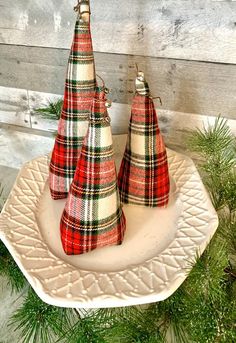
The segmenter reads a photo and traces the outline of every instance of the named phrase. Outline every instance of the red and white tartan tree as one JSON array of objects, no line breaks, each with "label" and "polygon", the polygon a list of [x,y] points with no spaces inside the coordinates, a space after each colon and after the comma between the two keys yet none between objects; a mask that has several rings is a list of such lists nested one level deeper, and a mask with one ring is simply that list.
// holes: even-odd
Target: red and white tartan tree
[{"label": "red and white tartan tree", "polygon": [[131,111],[131,115],[128,135],[126,147],[124,155],[118,175],[118,183],[122,202],[125,203],[150,207],[160,207],[168,205],[170,187],[169,178],[167,157],[165,145],[159,129],[156,111],[153,100],[150,96],[149,88],[142,72],[139,72],[136,82],[136,93],[133,99]]},{"label": "red and white tartan tree", "polygon": [[65,252],[69,255],[73,255],[85,253],[98,248],[109,245],[117,245],[122,243],[126,226],[126,221],[120,203],[119,191],[117,184],[117,177],[113,151],[113,146],[111,128],[106,106],[106,97],[104,88],[97,87],[91,110],[88,132],[85,138],[74,177],[64,211],[62,215],[60,227],[62,244]]},{"label": "red and white tartan tree", "polygon": [[66,198],[74,175],[83,140],[88,128],[88,119],[96,83],[95,75],[94,58],[90,28],[90,9],[88,0],[84,0],[75,8],[79,9],[79,16],[75,25],[74,36],[69,57],[65,87],[63,106],[58,127],[58,133],[56,137],[50,164],[50,172],[49,179],[51,195],[53,199],[59,199]]}]

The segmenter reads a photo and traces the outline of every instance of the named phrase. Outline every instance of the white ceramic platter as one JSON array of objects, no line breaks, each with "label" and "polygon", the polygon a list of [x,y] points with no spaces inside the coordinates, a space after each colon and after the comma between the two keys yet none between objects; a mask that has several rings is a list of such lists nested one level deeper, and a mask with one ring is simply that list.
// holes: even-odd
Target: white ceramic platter
[{"label": "white ceramic platter", "polygon": [[[63,251],[60,240],[59,223],[65,200],[53,201],[50,197],[48,186],[48,156],[40,157],[25,164],[18,175],[16,182],[0,216],[0,237],[7,247],[18,265],[39,297],[47,303],[58,306],[80,308],[94,308],[124,306],[141,304],[164,300],[172,294],[184,281],[197,253],[202,253],[218,225],[218,218],[192,159],[168,149],[168,156],[171,179],[171,193],[169,206],[165,209],[152,209],[133,206],[123,206],[127,221],[127,229],[123,245],[99,249],[84,255],[76,256],[66,256]],[[126,141],[126,135],[114,136],[114,149],[118,168]]]}]

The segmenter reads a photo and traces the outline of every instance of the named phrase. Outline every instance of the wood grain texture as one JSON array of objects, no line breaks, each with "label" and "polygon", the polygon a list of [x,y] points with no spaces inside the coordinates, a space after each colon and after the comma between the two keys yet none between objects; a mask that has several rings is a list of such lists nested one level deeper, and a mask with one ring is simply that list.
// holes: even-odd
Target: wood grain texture
[{"label": "wood grain texture", "polygon": [[[189,131],[196,129],[203,129],[204,126],[213,125],[215,121],[216,117],[204,115],[180,112],[161,109],[158,102],[156,102],[156,106],[158,117],[159,126],[167,144],[171,148],[183,152],[187,151],[186,139],[189,134]],[[112,134],[127,134],[131,110],[131,106],[127,104],[113,103],[111,108],[109,108],[109,114],[111,118]],[[32,107],[31,113],[34,119],[32,119],[32,128],[50,132],[57,130],[58,121],[51,121],[34,112]],[[47,102],[49,94],[44,95],[43,93],[29,92],[29,98],[33,97],[37,103],[41,102],[44,106]],[[236,136],[236,120],[232,119],[228,119],[228,124],[233,134]],[[58,96],[52,95],[53,98]]]},{"label": "wood grain texture", "polygon": [[[165,138],[167,145],[171,148],[185,153],[187,149],[186,142],[186,137],[188,136],[188,132],[196,128],[202,129],[204,125],[213,124],[216,118],[217,117],[203,115],[179,112],[160,109],[157,103],[157,109],[159,124],[162,133]],[[42,145],[43,152],[47,147],[51,148],[53,143],[52,132],[56,132],[58,123],[55,121],[46,119],[34,111],[34,105],[37,104],[37,107],[46,105],[49,98],[50,99],[57,99],[59,95],[38,92],[28,91],[28,101],[31,118],[30,123],[32,127],[17,127],[13,125],[8,125],[6,121],[1,123],[1,126],[9,132],[15,132],[15,131],[29,134],[29,136],[33,135],[52,139],[52,141],[48,140],[48,144]],[[113,103],[112,107],[109,110],[109,114],[111,118],[111,122],[113,134],[122,134],[127,133],[130,114],[130,105],[118,103]],[[13,148],[15,143],[19,148],[18,155],[21,151],[24,154],[27,149],[27,144],[23,141],[23,146],[16,136],[9,134],[6,138],[3,134],[1,139],[9,150]],[[228,124],[234,134],[236,135],[236,120],[229,119]],[[40,139],[36,139],[35,142],[40,145]],[[15,155],[11,153],[13,160]],[[41,147],[39,146],[40,151]]]},{"label": "wood grain texture", "polygon": [[[143,1],[137,0],[91,0],[92,18],[92,28],[94,40],[94,47],[96,51],[123,54],[130,54],[159,57],[197,60],[214,61],[228,63],[236,63],[236,1],[193,0],[189,1],[177,0],[160,1],[154,0]],[[75,19],[73,8],[76,1],[72,0],[40,0],[36,1],[24,0],[7,1],[0,0],[0,43],[61,48],[69,48]]]},{"label": "wood grain texture", "polygon": [[28,102],[28,94],[27,90],[23,89],[8,88],[0,86],[0,121],[5,122],[11,124],[23,126],[30,127],[30,116]]},{"label": "wood grain texture", "polygon": [[[0,150],[0,162],[1,166],[6,166],[19,169],[22,165],[24,163],[39,156],[50,153],[53,147],[54,139],[52,133],[44,131],[11,125],[4,124],[0,124],[0,137],[1,141]],[[161,124],[162,128],[162,133],[164,137],[167,147],[179,152],[187,155],[195,161],[199,161],[199,156],[187,149],[186,139],[188,136],[189,129],[193,129],[195,127],[202,128],[204,124],[213,123],[214,117],[198,116],[194,116],[195,120],[187,121],[188,117],[184,113],[182,118],[187,124],[185,128],[182,127],[181,123],[174,114],[169,113],[168,122],[169,129],[168,133],[164,133],[163,124]],[[233,133],[236,134],[236,122],[231,120],[228,123]]]},{"label": "wood grain texture", "polygon": [[[104,78],[108,87],[112,89],[111,98],[114,102],[127,104],[131,102],[134,90],[135,62],[139,64],[140,69],[144,70],[154,96],[161,96],[163,103],[163,109],[180,112],[203,114],[208,116],[221,114],[226,117],[236,119],[236,65],[191,61],[124,55],[101,53],[95,54],[97,72]],[[19,88],[38,92],[63,94],[65,73],[69,51],[59,49],[32,47],[1,45],[0,58],[0,86]],[[33,107],[33,97],[31,101]]]},{"label": "wood grain texture", "polygon": [[54,140],[53,137],[47,137],[35,134],[30,129],[24,128],[27,131],[18,130],[18,127],[13,125],[3,126],[5,125],[0,125],[0,138],[1,142],[0,147],[0,162],[1,166],[5,166],[18,169],[22,166],[22,164],[35,158],[41,155],[49,153],[52,149]]}]

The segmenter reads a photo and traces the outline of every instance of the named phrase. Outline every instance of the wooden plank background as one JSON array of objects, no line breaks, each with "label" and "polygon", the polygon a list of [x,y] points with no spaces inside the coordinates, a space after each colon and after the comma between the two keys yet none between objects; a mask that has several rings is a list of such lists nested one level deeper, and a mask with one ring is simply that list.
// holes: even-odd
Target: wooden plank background
[{"label": "wooden plank background", "polygon": [[[165,110],[160,108],[159,104],[157,102],[159,125],[162,133],[165,139],[167,146],[180,152],[184,152],[188,153],[186,140],[188,136],[189,131],[195,128],[201,129],[209,124],[213,124],[215,120],[215,116],[210,116]],[[46,106],[49,99],[58,100],[61,96],[54,94],[31,91],[27,91],[27,99],[28,107],[22,114],[24,118],[30,112],[30,122],[20,126],[8,125],[6,123],[1,125],[4,130],[6,137],[2,134],[1,142],[3,146],[10,147],[9,137],[15,137],[15,132],[21,132],[21,136],[17,133],[17,137],[26,137],[28,133],[32,134],[26,139],[30,140],[34,135],[47,137],[51,138],[50,144],[46,146],[50,149],[52,146],[53,138],[52,133],[57,130],[57,121],[46,119],[33,110],[40,104],[42,106]],[[113,103],[112,107],[109,110],[109,114],[111,118],[111,123],[113,134],[120,134],[127,133],[128,125],[130,114],[130,105],[118,103]],[[229,119],[228,124],[232,131],[236,136],[236,120]],[[20,138],[17,144],[20,146],[23,144],[25,150],[25,146],[29,146],[33,147],[30,142],[20,144]],[[44,151],[36,145],[33,149],[35,152],[45,151],[45,147],[43,146]],[[9,93],[12,88],[6,88],[6,94]],[[20,104],[16,103],[15,106],[20,108]]]},{"label": "wooden plank background", "polygon": [[[235,109],[236,101],[236,65],[169,59],[116,54],[100,53],[95,53],[97,73],[101,75],[112,90],[111,97],[114,102],[123,103],[130,103],[134,92],[135,62],[139,64],[140,69],[144,70],[150,85],[153,95],[162,97],[163,109],[174,111],[192,113],[198,113],[215,116],[221,114],[228,118],[236,118],[236,113]],[[60,94],[63,94],[65,73],[69,50],[46,48],[4,45],[1,45],[1,56],[0,65],[1,85],[6,87],[23,88],[29,90]]]},{"label": "wooden plank background", "polygon": [[[201,128],[204,123],[213,121],[220,114],[229,119],[229,124],[234,133],[236,120],[236,1],[192,0],[187,1],[179,0],[151,0],[144,2],[137,0],[111,0],[107,1],[91,0],[92,16],[92,28],[97,72],[104,78],[111,91],[110,98],[114,101],[110,111],[114,133],[126,133],[130,113],[130,105],[134,90],[135,62],[139,64],[140,69],[144,70],[154,96],[161,96],[163,103],[162,109],[158,104],[159,122],[167,143],[180,149],[186,149],[186,131],[195,127]],[[44,118],[35,113],[34,109],[46,105],[47,101],[60,98],[63,93],[66,66],[74,27],[75,17],[73,10],[76,1],[68,0],[40,0],[36,1],[26,0],[5,1],[0,0],[0,123],[13,125],[13,131],[20,127],[33,133],[35,129],[39,135],[56,129],[57,123]]]},{"label": "wooden plank background", "polygon": [[[129,54],[182,59],[212,61],[227,63],[236,63],[236,3],[232,1],[194,0],[150,0],[146,1],[134,0],[91,0],[92,18],[92,25],[95,51],[123,54]],[[76,2],[75,0],[40,0],[36,1],[26,0],[18,0],[12,1],[0,0],[0,43],[33,46],[39,46],[59,48],[69,48],[74,22],[74,14],[72,9]]]}]

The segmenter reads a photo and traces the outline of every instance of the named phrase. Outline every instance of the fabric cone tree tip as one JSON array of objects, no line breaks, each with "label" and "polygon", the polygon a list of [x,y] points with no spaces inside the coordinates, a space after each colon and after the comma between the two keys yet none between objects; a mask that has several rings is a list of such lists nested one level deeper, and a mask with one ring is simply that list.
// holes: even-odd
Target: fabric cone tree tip
[{"label": "fabric cone tree tip", "polygon": [[58,132],[55,141],[50,164],[49,182],[50,188],[52,199],[59,199],[66,198],[74,175],[83,140],[86,134],[88,125],[88,119],[96,85],[94,59],[90,27],[90,12],[89,1],[82,0],[75,9],[79,9],[79,15],[76,21],[73,40],[70,53],[65,84],[64,98],[63,105],[58,127]]},{"label": "fabric cone tree tip", "polygon": [[150,97],[149,87],[143,72],[139,72],[135,82],[136,88],[136,93],[133,99],[131,110],[131,115],[128,135],[126,147],[123,159],[121,165],[118,177],[118,183],[122,202],[124,203],[150,207],[164,207],[168,205],[170,185],[167,158],[165,145],[159,129],[156,111],[151,95]]},{"label": "fabric cone tree tip", "polygon": [[82,254],[101,247],[109,245],[117,245],[122,243],[126,226],[126,221],[121,206],[119,192],[117,184],[117,177],[113,151],[112,135],[111,131],[110,122],[107,111],[107,102],[104,87],[97,87],[95,95],[92,104],[88,131],[84,141],[74,177],[66,204],[61,220],[60,228],[62,244],[65,252],[69,255]]}]

